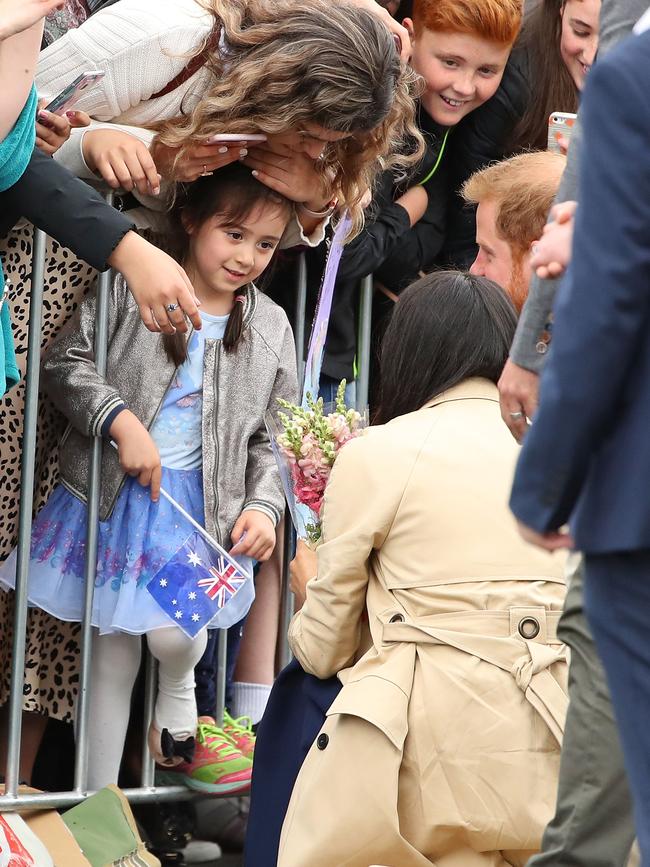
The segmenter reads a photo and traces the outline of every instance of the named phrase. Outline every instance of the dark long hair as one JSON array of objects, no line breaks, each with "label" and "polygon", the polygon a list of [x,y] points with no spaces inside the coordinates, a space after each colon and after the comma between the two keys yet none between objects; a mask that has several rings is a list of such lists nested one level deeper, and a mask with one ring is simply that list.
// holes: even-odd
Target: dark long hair
[{"label": "dark long hair", "polygon": [[[192,183],[183,185],[180,189],[170,213],[171,230],[167,242],[167,250],[179,263],[184,264],[189,251],[190,237],[185,226],[190,225],[197,228],[215,216],[223,217],[224,223],[237,226],[244,222],[257,207],[269,205],[290,215],[292,206],[288,200],[266,187],[253,177],[251,170],[239,163],[233,163],[209,176],[201,177]],[[228,320],[223,340],[223,347],[229,352],[236,347],[242,335],[245,303],[239,302],[234,304]],[[164,335],[163,344],[168,357],[178,366],[187,359],[187,337],[177,331],[174,335]],[[245,301],[247,287],[243,287],[234,294]]]},{"label": "dark long hair", "polygon": [[526,17],[518,43],[529,58],[531,96],[524,114],[513,131],[511,146],[513,152],[531,149],[536,151],[547,147],[548,119],[553,112],[559,111],[573,113],[577,112],[579,97],[578,90],[563,60],[560,49],[562,20],[561,15],[564,0],[541,0]]},{"label": "dark long hair", "polygon": [[482,377],[497,383],[507,359],[517,323],[515,308],[503,289],[491,280],[457,271],[439,271],[423,277],[405,290],[398,300],[382,343],[380,368],[381,386],[380,406],[374,421],[382,424],[398,416],[415,411],[443,392],[471,377]]}]

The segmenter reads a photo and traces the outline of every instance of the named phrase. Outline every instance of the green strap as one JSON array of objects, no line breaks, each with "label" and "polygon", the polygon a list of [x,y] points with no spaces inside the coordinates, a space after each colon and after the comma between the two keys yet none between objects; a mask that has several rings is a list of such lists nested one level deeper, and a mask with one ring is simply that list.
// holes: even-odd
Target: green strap
[{"label": "green strap", "polygon": [[450,129],[447,129],[444,135],[441,147],[438,156],[437,160],[435,164],[427,176],[423,180],[419,182],[419,185],[423,185],[429,181],[434,175],[438,169],[440,165],[442,158],[444,154],[447,141],[450,131]]}]

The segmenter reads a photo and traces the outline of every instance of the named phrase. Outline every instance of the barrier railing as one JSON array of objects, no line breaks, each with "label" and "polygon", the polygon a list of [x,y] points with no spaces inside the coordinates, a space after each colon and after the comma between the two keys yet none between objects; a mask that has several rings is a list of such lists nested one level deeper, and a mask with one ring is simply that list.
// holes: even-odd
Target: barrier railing
[{"label": "barrier railing", "polygon": [[[0,796],[0,811],[30,808],[61,808],[80,803],[88,794],[88,729],[92,652],[92,612],[98,541],[102,438],[94,438],[91,447],[85,569],[85,590],[81,637],[80,673],[75,726],[75,765],[73,789],[67,792],[24,793],[19,791],[22,710],[28,603],[27,587],[29,567],[35,480],[35,463],[46,235],[35,228],[34,234],[21,473],[21,489],[19,519],[7,758],[4,794]],[[130,803],[196,798],[196,794],[181,786],[156,786],[154,763],[148,748],[147,735],[153,715],[157,682],[156,662],[146,651],[144,726],[140,787],[123,790]],[[367,405],[370,362],[370,318],[372,298],[372,276],[362,281],[360,302],[358,360],[357,406]],[[286,639],[288,623],[293,613],[293,598],[289,588],[288,569],[292,548],[291,521],[286,516],[283,552],[283,584],[278,661],[282,666],[290,660],[290,653]],[[111,272],[105,272],[98,277],[95,343],[96,364],[99,373],[105,373]],[[305,317],[307,290],[306,260],[303,253],[298,260],[294,317],[294,329],[299,372],[304,367]],[[222,720],[225,706],[227,630],[220,630],[218,641],[217,697],[215,715],[219,724]],[[112,203],[112,192],[106,199]]]}]

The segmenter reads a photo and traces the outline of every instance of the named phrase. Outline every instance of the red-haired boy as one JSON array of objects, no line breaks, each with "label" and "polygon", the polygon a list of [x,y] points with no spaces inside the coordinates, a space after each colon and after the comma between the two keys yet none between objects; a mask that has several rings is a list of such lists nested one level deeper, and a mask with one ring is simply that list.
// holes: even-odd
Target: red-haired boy
[{"label": "red-haired boy", "polygon": [[494,95],[499,85],[513,44],[519,32],[522,18],[522,0],[414,0],[413,17],[404,19],[403,23],[409,31],[413,47],[411,66],[423,77],[427,89],[421,98],[422,106],[433,121],[445,127],[451,127]]}]

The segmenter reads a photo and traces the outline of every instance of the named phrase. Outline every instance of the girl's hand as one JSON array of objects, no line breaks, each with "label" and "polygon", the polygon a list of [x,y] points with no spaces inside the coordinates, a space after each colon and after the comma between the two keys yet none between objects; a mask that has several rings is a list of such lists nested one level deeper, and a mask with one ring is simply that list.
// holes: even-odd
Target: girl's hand
[{"label": "girl's hand", "polygon": [[196,145],[188,149],[178,163],[174,164],[179,149],[168,147],[155,139],[151,146],[151,154],[163,177],[170,180],[185,182],[190,182],[195,180],[203,174],[210,173],[236,161],[248,153],[245,141],[236,142]]},{"label": "girl's hand", "polygon": [[234,546],[231,550],[230,554],[245,555],[261,562],[268,560],[273,552],[276,542],[276,533],[272,520],[264,513],[254,509],[243,511],[236,523],[230,536]]},{"label": "girl's hand", "polygon": [[[186,315],[196,329],[200,329],[202,324],[196,297],[191,282],[182,267],[168,255],[142,238],[133,230],[125,235],[108,260],[109,265],[122,273],[139,308],[142,321],[150,331],[173,334],[176,329],[182,333],[187,331]],[[169,310],[168,305],[177,305],[177,309]]]},{"label": "girl's hand", "polygon": [[247,157],[242,160],[245,164],[253,169],[253,174],[265,185],[290,200],[303,205],[311,211],[320,212],[326,208],[331,198],[331,190],[326,189],[322,176],[317,172],[315,160],[306,154],[295,151],[286,145],[279,143],[269,144],[251,148]]},{"label": "girl's hand", "polygon": [[109,186],[115,189],[121,188],[130,192],[135,188],[143,195],[158,195],[160,191],[160,179],[156,166],[147,146],[133,136],[121,130],[102,129],[89,130],[84,136],[82,148],[85,161],[91,170],[98,173]]},{"label": "girl's hand", "polygon": [[63,8],[64,4],[63,0],[0,0],[0,41],[28,29],[54,10]]},{"label": "girl's hand", "polygon": [[317,557],[316,552],[309,548],[300,538],[297,543],[296,554],[294,559],[290,565],[290,588],[295,595],[297,602],[301,606],[305,600],[307,583],[317,575]]},{"label": "girl's hand", "polygon": [[87,127],[90,123],[90,117],[85,112],[77,111],[68,111],[63,117],[45,110],[40,106],[45,104],[46,100],[41,100],[37,116],[36,129],[36,146],[47,155],[53,155],[70,137],[71,128]]},{"label": "girl's hand", "polygon": [[137,478],[139,483],[143,486],[151,486],[151,501],[157,502],[160,494],[161,474],[161,464],[159,452],[152,438],[146,428],[130,410],[125,409],[114,419],[109,432],[111,437],[117,444],[120,464],[123,470],[129,475]]}]

